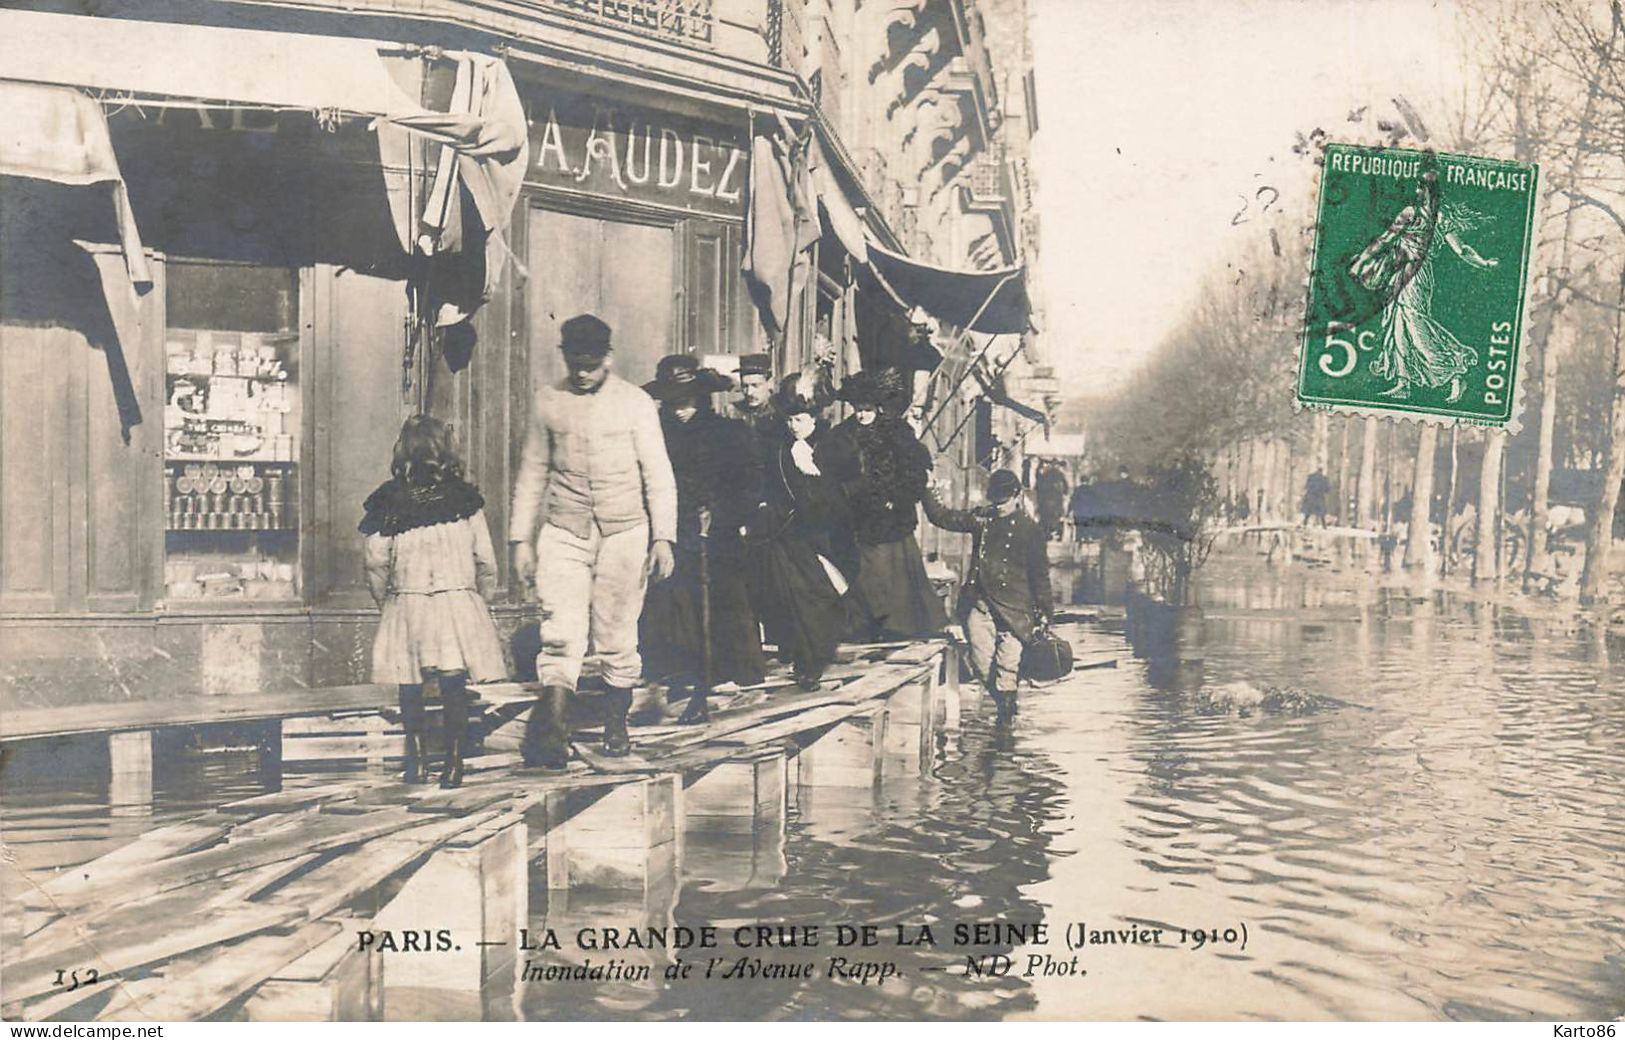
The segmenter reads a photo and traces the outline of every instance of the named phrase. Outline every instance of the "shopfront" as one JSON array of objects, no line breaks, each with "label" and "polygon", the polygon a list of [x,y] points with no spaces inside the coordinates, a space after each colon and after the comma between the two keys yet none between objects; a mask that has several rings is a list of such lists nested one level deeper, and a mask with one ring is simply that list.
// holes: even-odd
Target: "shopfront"
[{"label": "shopfront", "polygon": [[747,353],[761,342],[759,326],[739,274],[743,200],[748,180],[748,116],[677,108],[653,94],[595,84],[581,77],[520,75],[530,126],[531,154],[524,211],[514,224],[522,227],[528,279],[524,294],[532,381],[550,381],[562,374],[555,346],[559,322],[579,312],[596,313],[612,327],[615,371],[638,384],[652,378],[657,358],[670,353]]},{"label": "shopfront", "polygon": [[[641,383],[666,352],[742,353],[758,346],[760,333],[739,276],[741,209],[748,180],[748,116],[664,98],[661,93],[517,64],[512,69],[529,124],[529,164],[505,240],[513,256],[491,278],[492,296],[465,327],[425,345],[410,335],[407,281],[414,261],[402,248],[376,125],[329,111],[223,102],[101,103],[151,287],[132,289],[113,208],[99,191],[29,177],[5,176],[0,370],[0,705],[40,707],[201,693],[227,694],[367,681],[375,612],[364,588],[357,528],[363,497],[385,477],[399,422],[422,403],[453,423],[499,543],[532,388],[557,375],[557,325],[579,311],[599,313],[614,329],[617,371]],[[515,603],[498,607],[504,628],[521,624],[529,609]]]}]

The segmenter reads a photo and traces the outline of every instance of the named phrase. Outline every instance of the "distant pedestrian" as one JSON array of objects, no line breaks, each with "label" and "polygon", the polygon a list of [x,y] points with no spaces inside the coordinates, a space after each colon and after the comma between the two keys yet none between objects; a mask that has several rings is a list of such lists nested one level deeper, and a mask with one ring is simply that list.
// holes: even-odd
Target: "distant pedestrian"
[{"label": "distant pedestrian", "polygon": [[1039,523],[1048,537],[1056,537],[1067,509],[1069,489],[1067,478],[1059,466],[1047,460],[1042,460],[1039,464],[1035,487]]},{"label": "distant pedestrian", "polygon": [[1317,518],[1321,527],[1327,526],[1328,499],[1331,489],[1330,481],[1321,470],[1317,469],[1306,478],[1304,495],[1301,503],[1302,523],[1307,527],[1311,518]]},{"label": "distant pedestrian", "polygon": [[405,741],[404,780],[410,784],[423,781],[424,683],[436,682],[442,699],[446,757],[440,785],[458,787],[463,775],[468,708],[467,681],[497,681],[507,677],[500,642],[487,605],[498,583],[497,562],[478,489],[463,479],[463,465],[451,446],[451,431],[443,421],[421,414],[405,421],[394,449],[390,479],[368,497],[359,530],[365,535],[364,562],[369,588],[382,613],[373,649],[372,681],[397,684]]}]

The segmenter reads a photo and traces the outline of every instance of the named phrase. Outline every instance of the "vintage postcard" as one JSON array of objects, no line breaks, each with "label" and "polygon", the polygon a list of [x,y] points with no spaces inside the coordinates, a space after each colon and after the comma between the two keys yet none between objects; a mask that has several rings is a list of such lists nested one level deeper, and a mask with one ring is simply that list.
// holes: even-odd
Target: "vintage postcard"
[{"label": "vintage postcard", "polygon": [[1591,0],[524,0],[9,0],[0,7],[0,1013],[12,1031],[271,1022],[1536,1021],[1559,1037],[1611,1038],[1625,1004],[1625,149],[1625,19]]}]

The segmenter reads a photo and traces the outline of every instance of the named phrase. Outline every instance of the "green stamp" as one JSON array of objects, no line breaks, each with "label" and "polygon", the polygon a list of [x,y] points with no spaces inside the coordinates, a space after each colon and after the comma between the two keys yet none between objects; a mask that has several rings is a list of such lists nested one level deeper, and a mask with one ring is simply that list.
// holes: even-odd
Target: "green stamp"
[{"label": "green stamp", "polygon": [[1303,406],[1361,413],[1386,413],[1488,426],[1506,426],[1515,419],[1526,281],[1531,248],[1538,168],[1532,164],[1402,149],[1327,144],[1324,157],[1306,325],[1300,355],[1296,397]]}]

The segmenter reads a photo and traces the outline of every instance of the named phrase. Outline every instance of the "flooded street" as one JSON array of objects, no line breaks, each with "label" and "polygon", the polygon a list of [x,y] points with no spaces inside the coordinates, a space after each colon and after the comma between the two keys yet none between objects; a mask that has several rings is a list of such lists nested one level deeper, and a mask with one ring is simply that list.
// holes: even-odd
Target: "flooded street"
[{"label": "flooded street", "polygon": [[[1526,618],[1515,610],[1357,588],[1356,579],[1301,569],[1274,572],[1219,559],[1202,574],[1197,596],[1206,615],[1201,666],[1207,688],[1290,686],[1334,701],[1312,714],[1202,711],[1194,689],[1158,689],[1110,616],[1069,629],[1081,662],[1120,656],[1120,666],[1079,671],[1066,684],[1026,693],[1013,733],[996,730],[989,705],[967,699],[961,732],[940,735],[930,769],[890,764],[873,790],[790,784],[784,819],[728,835],[688,833],[677,866],[637,891],[550,890],[532,835],[528,928],[567,936],[563,950],[521,954],[479,993],[391,992],[385,1013],[449,1018],[956,1019],[1609,1019],[1625,1013],[1625,654],[1562,622]],[[151,818],[109,807],[107,786],[50,787],[19,757],[6,770],[5,841],[23,867],[41,871],[98,856],[157,822],[265,789],[251,750],[188,756],[158,775]],[[622,964],[620,982],[516,981],[525,965],[582,963],[571,939],[581,927],[716,926],[722,948],[679,952],[699,975],[663,982],[671,952],[588,951],[590,961]],[[1065,932],[1080,924],[1089,932],[1161,929],[1160,941],[1082,947],[1075,974],[1024,974],[1030,954],[1070,963]],[[954,927],[994,921],[1048,927],[1047,944],[954,946]],[[821,925],[821,945],[736,949],[727,939],[738,925]],[[894,962],[901,976],[881,985],[827,977],[831,957]],[[1009,977],[966,978],[968,954],[1012,956]],[[835,948],[839,924],[880,926],[873,948]],[[779,978],[703,979],[705,962],[724,972],[743,957]],[[286,786],[330,780],[331,774],[288,775]],[[926,924],[936,941],[899,946]]]}]

